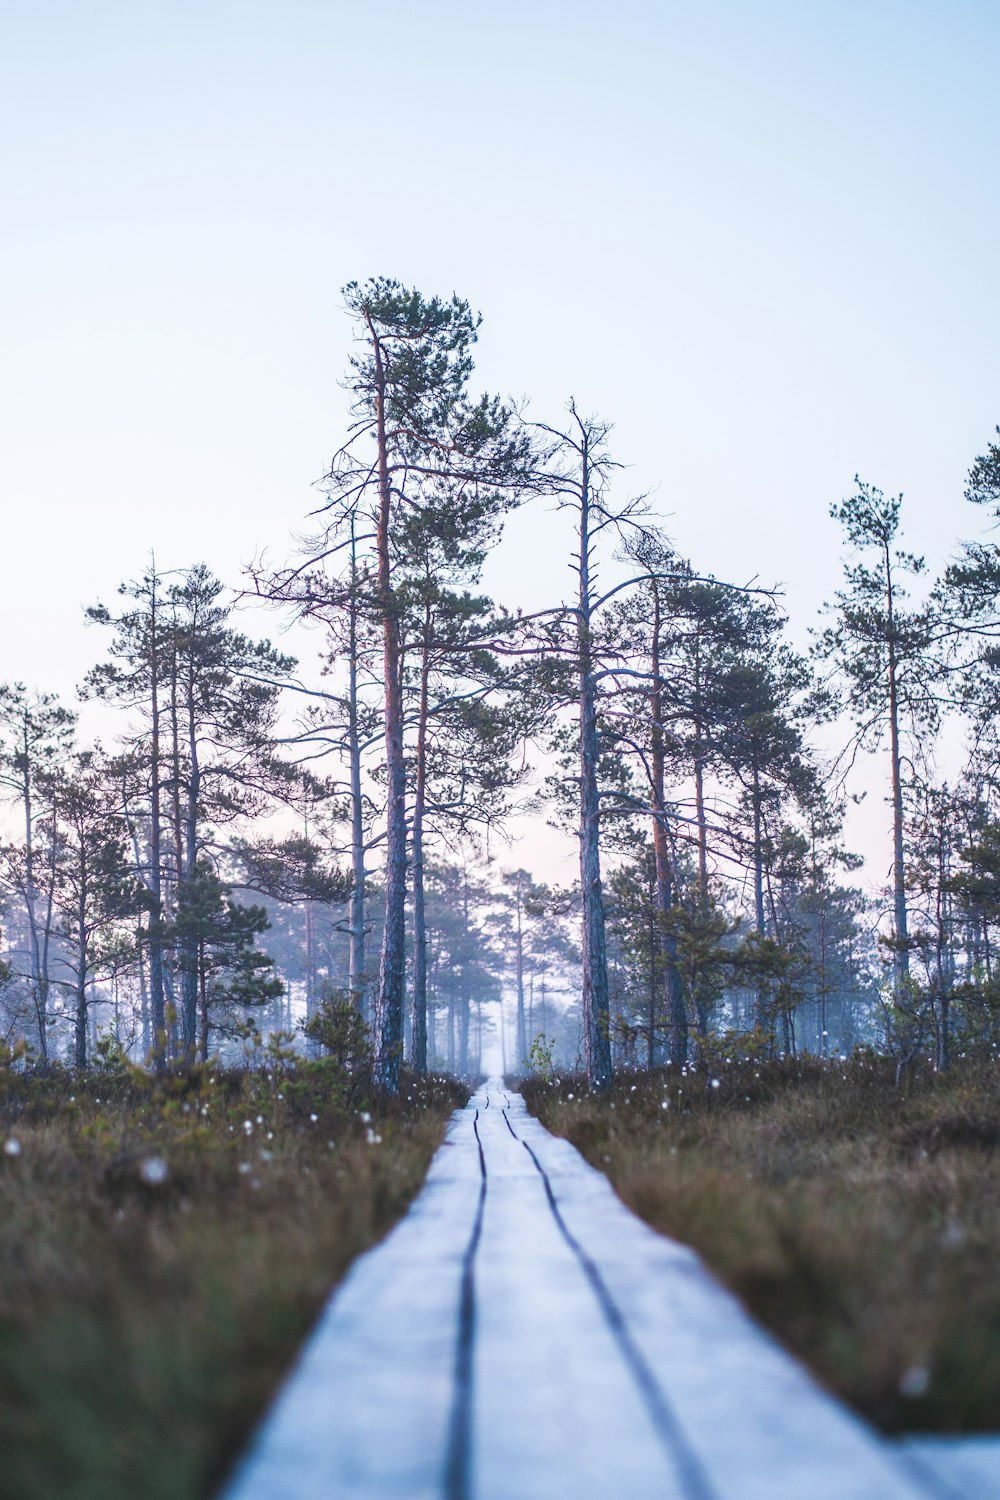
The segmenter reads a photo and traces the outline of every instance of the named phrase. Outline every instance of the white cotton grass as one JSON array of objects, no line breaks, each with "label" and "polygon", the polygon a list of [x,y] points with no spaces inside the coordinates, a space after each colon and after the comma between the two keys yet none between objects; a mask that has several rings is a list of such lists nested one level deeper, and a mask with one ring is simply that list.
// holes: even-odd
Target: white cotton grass
[{"label": "white cotton grass", "polygon": [[169,1179],[169,1168],[167,1163],[160,1155],[151,1155],[142,1161],[139,1171],[140,1180],[146,1185],[152,1187],[162,1186]]},{"label": "white cotton grass", "polygon": [[905,1399],[918,1399],[925,1395],[930,1385],[931,1373],[927,1365],[921,1364],[914,1364],[907,1368],[903,1373],[899,1381],[899,1392]]},{"label": "white cotton grass", "polygon": [[17,1159],[22,1153],[22,1148],[21,1144],[16,1138],[11,1136],[5,1139],[3,1147],[3,1152],[5,1156],[11,1159]]}]

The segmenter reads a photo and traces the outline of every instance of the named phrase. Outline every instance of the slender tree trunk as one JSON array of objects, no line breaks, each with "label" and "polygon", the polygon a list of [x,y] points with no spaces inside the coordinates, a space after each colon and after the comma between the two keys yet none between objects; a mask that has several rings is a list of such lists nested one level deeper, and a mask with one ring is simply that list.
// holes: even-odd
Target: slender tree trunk
[{"label": "slender tree trunk", "polygon": [[87,955],[86,894],[87,873],[84,865],[85,855],[81,852],[80,882],[76,915],[78,927],[76,965],[75,1065],[78,1070],[84,1070],[87,1065],[87,1024],[88,1016],[87,993],[88,969]]},{"label": "slender tree trunk", "polygon": [[447,1066],[448,1072],[454,1074],[456,1070],[456,1046],[457,1004],[455,992],[453,988],[449,992],[447,1011]]},{"label": "slender tree trunk", "polygon": [[183,819],[181,797],[180,720],[178,697],[177,621],[175,613],[172,621],[171,638],[171,665],[169,697],[170,743],[170,806],[174,852],[174,880],[175,894],[186,875],[186,863],[184,855]]},{"label": "slender tree trunk", "polygon": [[470,942],[469,915],[469,901],[467,867],[463,862],[462,908],[463,920],[463,943],[462,948],[463,958],[460,968],[458,1062],[459,1075],[464,1077],[468,1074],[471,1001],[468,982]]},{"label": "slender tree trunk", "polygon": [[700,638],[695,638],[694,683],[694,774],[698,856],[698,894],[701,907],[707,906],[708,896],[708,833],[704,791],[705,750],[704,745],[704,724],[702,716],[702,694]]},{"label": "slender tree trunk", "polygon": [[[762,940],[766,934],[766,920],[764,900],[764,863],[763,858],[761,792],[758,769],[754,765],[752,789],[753,833],[754,838],[753,853],[753,865],[756,932]],[[769,1032],[770,1028],[766,1011],[765,987],[762,980],[758,980],[754,995],[754,1026],[762,1032]]]},{"label": "slender tree trunk", "polygon": [[[189,764],[184,826],[183,879],[190,885],[195,879],[197,871],[199,806],[201,794],[201,778],[196,715],[196,688],[193,657],[194,647],[192,641],[189,645],[188,679],[186,685],[187,732]],[[199,968],[199,937],[193,930],[185,937],[182,970],[184,1016],[183,1021],[184,1042],[188,1061],[194,1061],[197,1052]]]},{"label": "slender tree trunk", "polygon": [[521,872],[517,871],[515,892],[516,910],[515,950],[517,1007],[516,1016],[517,1058],[517,1069],[520,1070],[527,1066],[529,1045],[526,1024],[524,986],[524,958],[522,908],[522,885]]},{"label": "slender tree trunk", "polygon": [[48,1018],[48,1002],[51,984],[50,977],[50,952],[54,930],[54,904],[57,876],[58,847],[57,843],[58,825],[58,810],[57,799],[54,795],[51,809],[52,831],[48,854],[47,887],[45,894],[45,910],[40,932],[41,944],[41,961],[42,993],[46,1023]]},{"label": "slender tree trunk", "polygon": [[156,580],[154,575],[151,586],[150,607],[150,700],[151,722],[150,755],[150,861],[149,888],[152,900],[148,931],[150,966],[150,993],[153,1036],[153,1064],[158,1069],[163,1069],[166,1061],[166,1013],[164,989],[162,923],[161,776],[159,649]]},{"label": "slender tree trunk", "polygon": [[662,956],[659,928],[656,883],[654,878],[653,891],[648,893],[647,908],[650,919],[647,932],[649,959],[648,1012],[646,1059],[647,1071],[655,1066],[656,1054],[657,1022],[660,1005],[661,964],[657,962],[658,956]]},{"label": "slender tree trunk", "polygon": [[[140,992],[140,1005],[142,1048],[144,1057],[148,1058],[152,1056],[153,1040],[149,987],[147,981],[146,966],[142,943],[138,946],[137,963]],[[132,848],[134,870],[137,879],[142,880],[143,862],[141,856],[137,829],[130,813],[126,782],[122,783],[122,810],[124,814]]]},{"label": "slender tree trunk", "polygon": [[820,1011],[820,1054],[824,1059],[828,1057],[829,1049],[828,1024],[827,946],[826,913],[821,906],[819,917],[819,989]]},{"label": "slender tree trunk", "polygon": [[138,966],[140,993],[140,1008],[143,1057],[150,1057],[152,1048],[152,1031],[150,1009],[149,987],[147,981],[145,960],[141,946],[138,953]]},{"label": "slender tree trunk", "polygon": [[204,941],[199,939],[197,952],[198,982],[200,1018],[200,1054],[203,1061],[207,1061],[209,1053],[209,1036],[210,1032],[208,998],[207,993],[207,967],[205,962]]},{"label": "slender tree trunk", "polygon": [[458,1056],[457,1067],[460,1078],[467,1076],[469,1069],[469,1045],[471,1002],[468,986],[468,980],[464,968],[460,980],[458,1012]]},{"label": "slender tree trunk", "polygon": [[909,978],[908,919],[905,881],[904,834],[904,814],[901,775],[897,667],[894,628],[894,595],[889,547],[885,546],[885,565],[887,600],[890,746],[891,764],[891,796],[893,812],[893,876],[895,959],[897,986],[901,992],[906,986]]},{"label": "slender tree trunk", "polygon": [[385,419],[385,375],[380,342],[369,324],[372,336],[376,376],[375,410],[379,485],[379,510],[376,536],[378,584],[383,625],[386,768],[385,910],[378,995],[375,1016],[375,1074],[381,1087],[392,1094],[397,1091],[402,1045],[405,968],[406,789],[399,628],[392,581],[390,548],[391,494]]},{"label": "slender tree trunk", "polygon": [[436,1023],[437,1017],[438,994],[437,975],[437,962],[432,945],[429,940],[428,949],[428,963],[429,973],[428,996],[428,1059],[430,1063],[438,1057],[437,1027]]},{"label": "slender tree trunk", "polygon": [[307,899],[304,904],[305,950],[305,985],[306,1017],[307,1021],[312,1019],[316,1010],[316,965],[313,902]]},{"label": "slender tree trunk", "polygon": [[938,942],[937,949],[938,988],[940,999],[940,1014],[937,1061],[939,1071],[947,1071],[951,1064],[950,1033],[950,1012],[953,977],[953,957],[951,945],[951,915],[949,891],[950,863],[945,829],[943,823],[939,825],[938,846],[937,915]]},{"label": "slender tree trunk", "polygon": [[498,997],[499,1017],[499,1031],[501,1047],[501,1056],[502,1076],[506,1078],[508,1071],[506,1029],[502,992]]},{"label": "slender tree trunk", "polygon": [[599,844],[600,812],[597,771],[598,753],[596,694],[592,662],[590,560],[592,549],[588,452],[584,440],[580,492],[579,531],[578,664],[580,688],[580,862],[582,909],[582,993],[584,1064],[589,1086],[600,1093],[610,1089],[612,1078],[609,1001],[605,926]]},{"label": "slender tree trunk", "polygon": [[423,830],[425,802],[430,642],[430,604],[425,607],[424,636],[421,655],[412,832],[413,940],[412,1065],[418,1073],[425,1073],[427,1068],[427,944],[425,912]]},{"label": "slender tree trunk", "polygon": [[[660,655],[661,605],[659,583],[654,580],[652,586],[654,610],[652,628],[650,713],[651,718],[652,828],[655,868],[655,899],[658,945],[666,1009],[670,1030],[670,1052],[673,1063],[685,1063],[687,1056],[688,1025],[682,978],[678,965],[676,937],[670,930],[673,891],[671,854],[667,832],[665,790],[665,749],[663,727],[663,690]],[[651,1067],[655,1049],[651,1032],[649,1053]]]},{"label": "slender tree trunk", "polygon": [[348,689],[348,741],[351,811],[352,877],[349,913],[349,986],[352,1000],[361,1015],[366,1012],[365,851],[361,769],[361,752],[358,699],[357,578],[354,524],[352,519],[351,542],[351,589],[349,618]]},{"label": "slender tree trunk", "polygon": [[48,1063],[47,1011],[48,976],[43,967],[37,910],[37,890],[35,878],[35,860],[30,741],[26,714],[23,723],[22,746],[23,768],[21,791],[25,822],[25,886],[24,899],[29,931],[32,973],[32,991],[39,1037],[39,1051],[43,1065]]}]

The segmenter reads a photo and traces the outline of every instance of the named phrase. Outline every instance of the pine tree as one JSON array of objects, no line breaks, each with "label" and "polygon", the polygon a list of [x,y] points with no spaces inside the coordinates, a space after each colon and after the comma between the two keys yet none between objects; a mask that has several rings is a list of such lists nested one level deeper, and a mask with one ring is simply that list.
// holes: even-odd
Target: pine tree
[{"label": "pine tree", "polygon": [[843,758],[848,759],[859,748],[879,749],[888,735],[893,854],[892,871],[893,935],[897,994],[902,994],[909,982],[909,940],[904,832],[903,737],[907,731],[917,740],[936,728],[940,711],[936,691],[941,669],[935,655],[935,622],[927,608],[908,608],[904,579],[924,574],[924,560],[898,547],[902,496],[886,498],[881,491],[857,479],[855,493],[830,512],[843,525],[848,543],[858,560],[844,564],[845,587],[836,593],[835,621],[818,636],[815,654],[833,668],[840,690],[840,705],[854,720],[854,732]]},{"label": "pine tree", "polygon": [[405,960],[404,935],[407,842],[405,734],[401,608],[395,540],[403,516],[422,507],[428,497],[445,490],[455,505],[494,493],[510,504],[532,479],[532,445],[510,409],[492,397],[470,400],[471,352],[480,320],[460,298],[427,298],[389,279],[348,284],[344,297],[357,334],[347,384],[354,399],[352,435],[335,456],[328,478],[331,530],[342,532],[362,519],[373,541],[375,594],[382,633],[384,703],[386,820],[385,835],[385,911],[378,994],[375,1009],[375,1066],[382,1087],[395,1092],[402,1049]]}]

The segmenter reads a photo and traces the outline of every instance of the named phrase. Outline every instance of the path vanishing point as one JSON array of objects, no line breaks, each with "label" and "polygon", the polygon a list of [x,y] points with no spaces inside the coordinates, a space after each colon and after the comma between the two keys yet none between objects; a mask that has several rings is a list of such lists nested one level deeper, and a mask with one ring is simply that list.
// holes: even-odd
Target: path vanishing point
[{"label": "path vanishing point", "polygon": [[493,1079],[455,1114],[423,1188],[407,1215],[382,1244],[360,1258],[337,1289],[221,1500],[929,1500],[1000,1500],[1000,1440],[886,1442],[829,1395],[751,1319],[690,1250],[652,1231],[619,1202],[605,1178],[528,1114],[520,1097]]}]

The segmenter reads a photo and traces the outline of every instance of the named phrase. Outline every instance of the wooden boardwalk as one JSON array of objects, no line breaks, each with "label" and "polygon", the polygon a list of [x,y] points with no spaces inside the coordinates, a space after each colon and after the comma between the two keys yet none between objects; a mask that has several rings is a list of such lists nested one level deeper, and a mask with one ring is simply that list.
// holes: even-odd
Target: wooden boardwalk
[{"label": "wooden boardwalk", "polygon": [[604,1178],[526,1113],[522,1100],[491,1081],[454,1118],[419,1198],[387,1241],[360,1259],[331,1299],[290,1378],[228,1488],[223,1500],[621,1500],[957,1500],[992,1500],[987,1461],[978,1487],[968,1490],[948,1462],[886,1443],[828,1395],[754,1323],[689,1250],[651,1231],[621,1204]]}]

